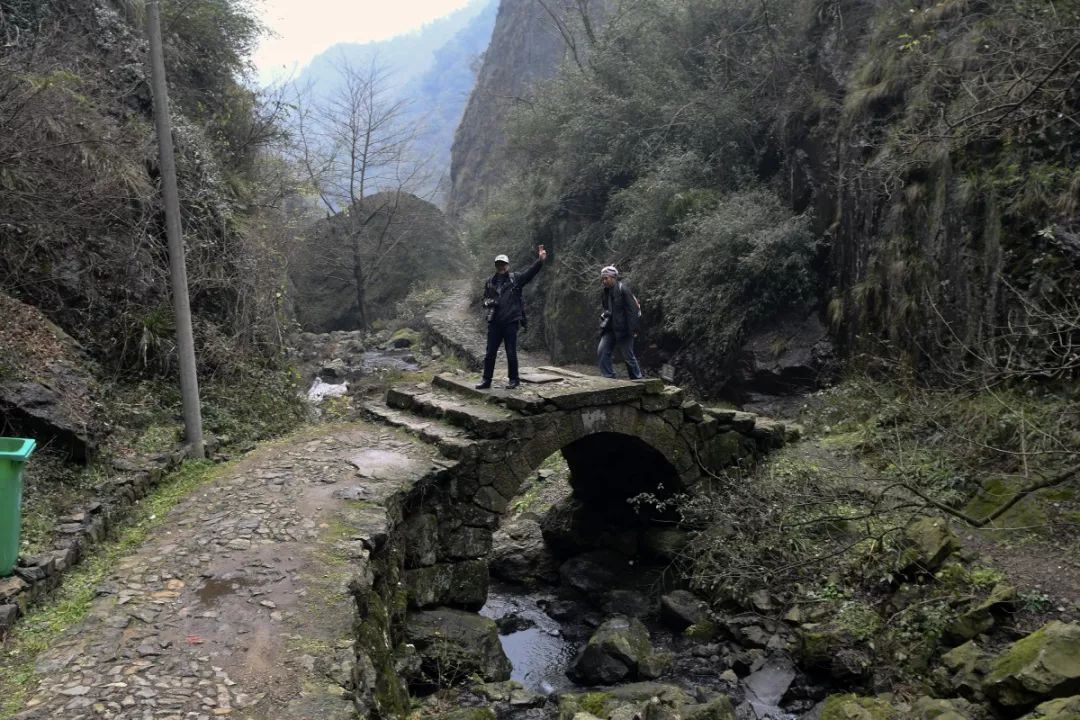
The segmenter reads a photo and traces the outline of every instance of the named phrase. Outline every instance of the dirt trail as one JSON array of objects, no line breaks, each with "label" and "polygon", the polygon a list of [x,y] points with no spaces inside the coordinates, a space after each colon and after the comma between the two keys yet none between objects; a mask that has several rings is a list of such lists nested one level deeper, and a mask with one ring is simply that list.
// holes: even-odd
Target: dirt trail
[{"label": "dirt trail", "polygon": [[362,473],[370,490],[372,470],[430,460],[431,451],[382,427],[356,425],[312,428],[281,442],[261,447],[172,510],[163,531],[120,563],[100,588],[86,619],[35,660],[36,687],[16,719],[198,720],[224,716],[254,720],[332,720],[356,717],[343,689],[351,671],[353,604],[346,588],[350,575],[350,557],[361,551],[351,529],[365,526],[367,504],[344,498],[356,497]]}]

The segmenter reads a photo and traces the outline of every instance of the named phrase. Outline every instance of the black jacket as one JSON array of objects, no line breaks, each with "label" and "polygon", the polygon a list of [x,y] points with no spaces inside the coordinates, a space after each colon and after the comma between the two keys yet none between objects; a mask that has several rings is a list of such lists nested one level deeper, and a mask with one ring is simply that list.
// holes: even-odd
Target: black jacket
[{"label": "black jacket", "polygon": [[522,288],[535,277],[543,265],[542,261],[538,259],[525,271],[521,273],[512,272],[502,275],[496,273],[486,282],[484,290],[484,300],[494,299],[498,304],[491,322],[503,323],[520,322],[524,315]]},{"label": "black jacket", "polygon": [[617,337],[624,337],[637,332],[640,325],[640,307],[636,298],[626,283],[619,281],[610,288],[603,287],[601,301],[604,310],[611,313],[611,321],[607,329],[613,330]]}]

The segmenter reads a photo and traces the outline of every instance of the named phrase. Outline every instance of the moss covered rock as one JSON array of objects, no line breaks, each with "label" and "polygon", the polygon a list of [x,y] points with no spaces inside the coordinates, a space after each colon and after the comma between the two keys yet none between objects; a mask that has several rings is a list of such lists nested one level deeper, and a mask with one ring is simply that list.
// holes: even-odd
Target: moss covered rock
[{"label": "moss covered rock", "polygon": [[954,643],[969,640],[993,627],[996,622],[994,612],[1014,602],[1016,598],[1016,589],[1006,583],[999,583],[993,587],[987,598],[976,603],[953,620],[945,630],[945,636],[947,640]]},{"label": "moss covered rock", "polygon": [[959,548],[959,541],[953,533],[947,520],[939,517],[926,517],[913,522],[905,529],[904,534],[907,549],[901,556],[900,569],[916,568],[931,572],[939,568],[946,559]]},{"label": "moss covered rock", "polygon": [[872,660],[868,647],[865,643],[858,641],[848,628],[837,621],[823,623],[811,623],[800,626],[797,631],[800,653],[804,661],[808,664],[828,672],[838,679],[859,679],[868,676],[871,670]]},{"label": "moss covered rock", "polygon": [[1080,720],[1080,695],[1058,699],[1039,704],[1032,713],[1024,716],[1021,720]]},{"label": "moss covered rock", "polygon": [[421,340],[421,336],[419,332],[410,328],[401,328],[391,335],[386,344],[386,348],[401,349],[418,347]]},{"label": "moss covered rock", "polygon": [[647,662],[652,653],[648,630],[639,619],[616,615],[602,624],[593,635],[575,661],[572,670],[576,678],[587,684],[611,684],[627,678],[638,678],[642,665],[651,666]]},{"label": "moss covered rock", "polygon": [[1030,635],[1014,643],[992,661],[989,672],[983,682],[983,687],[987,695],[1001,704],[1012,707],[1030,705],[1044,699],[1069,696],[1080,691],[1080,624],[1052,621]]},{"label": "moss covered rock", "polygon": [[406,622],[406,638],[417,650],[421,658],[422,676],[411,684],[426,687],[442,687],[458,683],[472,676],[477,676],[488,682],[509,680],[512,668],[502,649],[495,621],[473,613],[447,608],[439,608],[434,610],[410,613]]},{"label": "moss covered rock", "polygon": [[860,697],[852,694],[830,696],[825,700],[819,720],[900,720],[901,715],[891,703],[883,699],[868,697]]},{"label": "moss covered rock", "polygon": [[987,654],[972,640],[950,651],[942,656],[942,669],[947,679],[942,683],[944,687],[968,696],[975,695],[981,693],[982,679],[989,670],[989,659]]},{"label": "moss covered rock", "polygon": [[978,709],[970,703],[962,699],[938,699],[923,696],[912,703],[910,716],[922,720],[974,720],[982,715]]},{"label": "moss covered rock", "polygon": [[583,713],[604,720],[617,720],[621,718],[678,716],[684,720],[734,720],[735,716],[730,699],[725,695],[719,695],[705,703],[698,703],[684,690],[674,685],[652,682],[639,682],[616,686],[602,692],[563,693],[558,696],[558,720],[573,720]]},{"label": "moss covered rock", "polygon": [[452,711],[426,716],[431,720],[496,720],[496,714],[493,708],[487,707],[476,707],[474,708],[460,708]]}]

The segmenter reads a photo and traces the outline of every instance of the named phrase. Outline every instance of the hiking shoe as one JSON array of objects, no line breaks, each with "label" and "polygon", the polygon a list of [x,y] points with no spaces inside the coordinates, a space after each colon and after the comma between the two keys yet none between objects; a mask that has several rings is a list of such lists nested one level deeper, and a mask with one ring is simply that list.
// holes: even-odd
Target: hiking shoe
[{"label": "hiking shoe", "polygon": [[475,389],[482,390],[490,389],[492,386],[492,382],[489,380],[485,380],[480,383],[474,386]]},{"label": "hiking shoe", "polygon": [[505,388],[510,390],[517,389],[520,385],[520,381],[516,380],[512,380],[506,384]]}]

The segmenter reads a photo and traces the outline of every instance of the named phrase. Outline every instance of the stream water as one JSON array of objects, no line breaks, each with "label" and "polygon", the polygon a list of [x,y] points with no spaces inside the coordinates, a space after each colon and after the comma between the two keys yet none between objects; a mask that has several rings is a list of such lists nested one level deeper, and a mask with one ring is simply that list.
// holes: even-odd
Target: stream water
[{"label": "stream water", "polygon": [[493,584],[489,592],[487,602],[480,611],[481,615],[495,619],[500,625],[500,638],[503,649],[513,666],[512,679],[520,682],[528,689],[547,695],[575,687],[565,674],[577,651],[576,645],[566,638],[559,623],[544,612],[535,595],[523,594],[510,586]]},{"label": "stream water", "polygon": [[[563,692],[585,690],[570,679],[567,673],[596,622],[605,615],[593,612],[586,604],[564,600],[558,587],[536,592],[493,579],[486,604],[480,611],[481,615],[494,619],[499,626],[502,647],[513,667],[511,678],[530,690],[548,696]],[[692,694],[704,690],[728,693],[737,705],[739,720],[795,720],[804,714],[786,711],[781,707],[800,674],[792,660],[783,654],[759,655],[757,661],[733,684],[723,679],[718,659],[700,657],[702,646],[666,629],[657,622],[647,621],[655,650],[671,652],[676,658],[674,666],[660,678],[659,682],[681,685]],[[571,619],[557,612],[563,623],[548,615],[555,607],[575,608]]]},{"label": "stream water", "polygon": [[345,396],[349,391],[349,379],[375,375],[388,372],[413,372],[418,370],[419,366],[413,351],[406,349],[376,349],[365,351],[357,357],[350,357],[348,362],[340,367],[341,376],[329,378],[316,373],[306,395],[308,401],[316,404],[327,398]]}]

